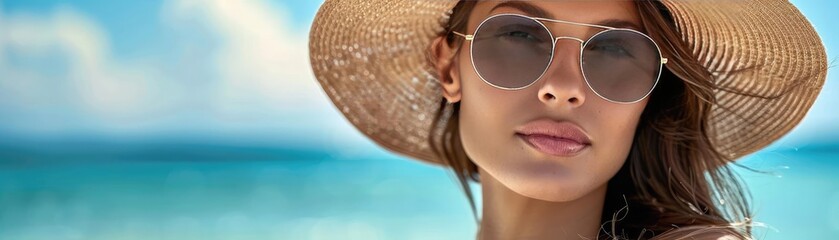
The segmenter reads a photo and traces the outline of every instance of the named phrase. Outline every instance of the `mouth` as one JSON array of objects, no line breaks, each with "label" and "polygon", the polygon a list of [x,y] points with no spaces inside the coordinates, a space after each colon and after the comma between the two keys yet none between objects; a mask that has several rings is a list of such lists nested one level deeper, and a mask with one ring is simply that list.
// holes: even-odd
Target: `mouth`
[{"label": "mouth", "polygon": [[551,155],[563,157],[570,157],[575,156],[590,146],[590,144],[584,143],[571,139],[541,134],[525,134],[517,133],[516,136],[520,138],[538,151]]},{"label": "mouth", "polygon": [[592,145],[592,141],[579,126],[569,121],[557,121],[550,119],[540,119],[528,123],[516,129],[516,135],[524,141],[528,143],[531,147],[546,154],[563,157],[569,157],[574,156],[587,149]]}]

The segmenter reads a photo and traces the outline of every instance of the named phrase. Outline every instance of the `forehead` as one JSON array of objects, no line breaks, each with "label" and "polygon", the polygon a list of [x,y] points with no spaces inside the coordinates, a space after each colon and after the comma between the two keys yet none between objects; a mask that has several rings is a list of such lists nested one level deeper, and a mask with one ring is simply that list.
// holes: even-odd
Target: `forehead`
[{"label": "forehead", "polygon": [[634,1],[612,1],[598,0],[592,1],[572,0],[570,1],[480,1],[476,6],[470,16],[469,25],[474,26],[487,17],[491,15],[502,13],[516,13],[534,17],[538,17],[562,20],[583,23],[607,25],[607,26],[618,27],[632,28],[640,31],[641,21]]}]

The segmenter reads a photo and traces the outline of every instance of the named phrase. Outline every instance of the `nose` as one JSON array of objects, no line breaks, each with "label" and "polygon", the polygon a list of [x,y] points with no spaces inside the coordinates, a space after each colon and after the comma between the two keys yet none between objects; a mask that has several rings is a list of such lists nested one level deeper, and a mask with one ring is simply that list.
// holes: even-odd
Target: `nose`
[{"label": "nose", "polygon": [[585,82],[580,65],[580,53],[583,41],[577,38],[569,37],[557,37],[556,40],[553,59],[548,69],[543,77],[538,93],[539,100],[545,104],[559,107],[565,105],[572,107],[577,107],[581,105],[585,102],[586,88]]}]

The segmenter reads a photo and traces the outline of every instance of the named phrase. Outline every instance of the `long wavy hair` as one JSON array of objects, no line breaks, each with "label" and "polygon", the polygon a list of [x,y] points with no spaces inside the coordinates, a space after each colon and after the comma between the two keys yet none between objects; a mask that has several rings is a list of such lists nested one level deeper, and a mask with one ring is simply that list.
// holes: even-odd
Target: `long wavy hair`
[{"label": "long wavy hair", "polygon": [[[751,197],[743,186],[739,177],[727,164],[732,160],[716,150],[709,139],[708,124],[711,108],[715,103],[714,91],[718,89],[709,71],[698,62],[678,32],[670,12],[659,1],[635,1],[645,32],[662,47],[661,52],[670,59],[662,73],[660,80],[640,118],[628,158],[608,184],[600,231],[597,238],[616,239],[638,239],[687,237],[710,230],[751,239],[751,214],[748,202]],[[437,134],[431,134],[428,140],[437,157],[453,171],[470,204],[474,218],[478,221],[474,198],[468,182],[480,182],[477,167],[467,155],[462,147],[458,123],[460,103],[447,104],[445,98],[441,98],[432,128]],[[454,47],[459,55],[463,39],[453,36],[452,31],[465,32],[469,15],[477,1],[461,1],[454,8],[444,31],[439,34],[446,39],[439,42]],[[429,50],[429,62],[434,66],[436,56]],[[439,79],[446,82],[452,79]]]}]

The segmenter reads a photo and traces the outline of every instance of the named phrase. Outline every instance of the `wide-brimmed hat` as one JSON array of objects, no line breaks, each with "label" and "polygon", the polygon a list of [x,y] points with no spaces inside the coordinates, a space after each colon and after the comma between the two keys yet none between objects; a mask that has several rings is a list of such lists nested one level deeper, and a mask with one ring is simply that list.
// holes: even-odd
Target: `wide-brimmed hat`
[{"label": "wide-brimmed hat", "polygon": [[[434,69],[428,62],[427,53],[431,40],[443,31],[457,0],[326,0],[317,13],[310,32],[310,61],[318,82],[340,112],[361,132],[380,145],[399,154],[434,163],[440,163],[427,142],[429,134],[441,134],[431,129],[433,119],[442,99],[442,93]],[[677,29],[696,57],[711,73],[726,73],[713,75],[716,85],[741,92],[715,91],[716,103],[712,108],[708,127],[711,140],[717,150],[733,160],[759,150],[780,138],[800,122],[814,102],[826,79],[827,60],[823,44],[812,26],[794,6],[784,0],[740,1],[666,1],[662,2],[673,16]],[[747,71],[726,71],[744,66],[761,66]]]}]

